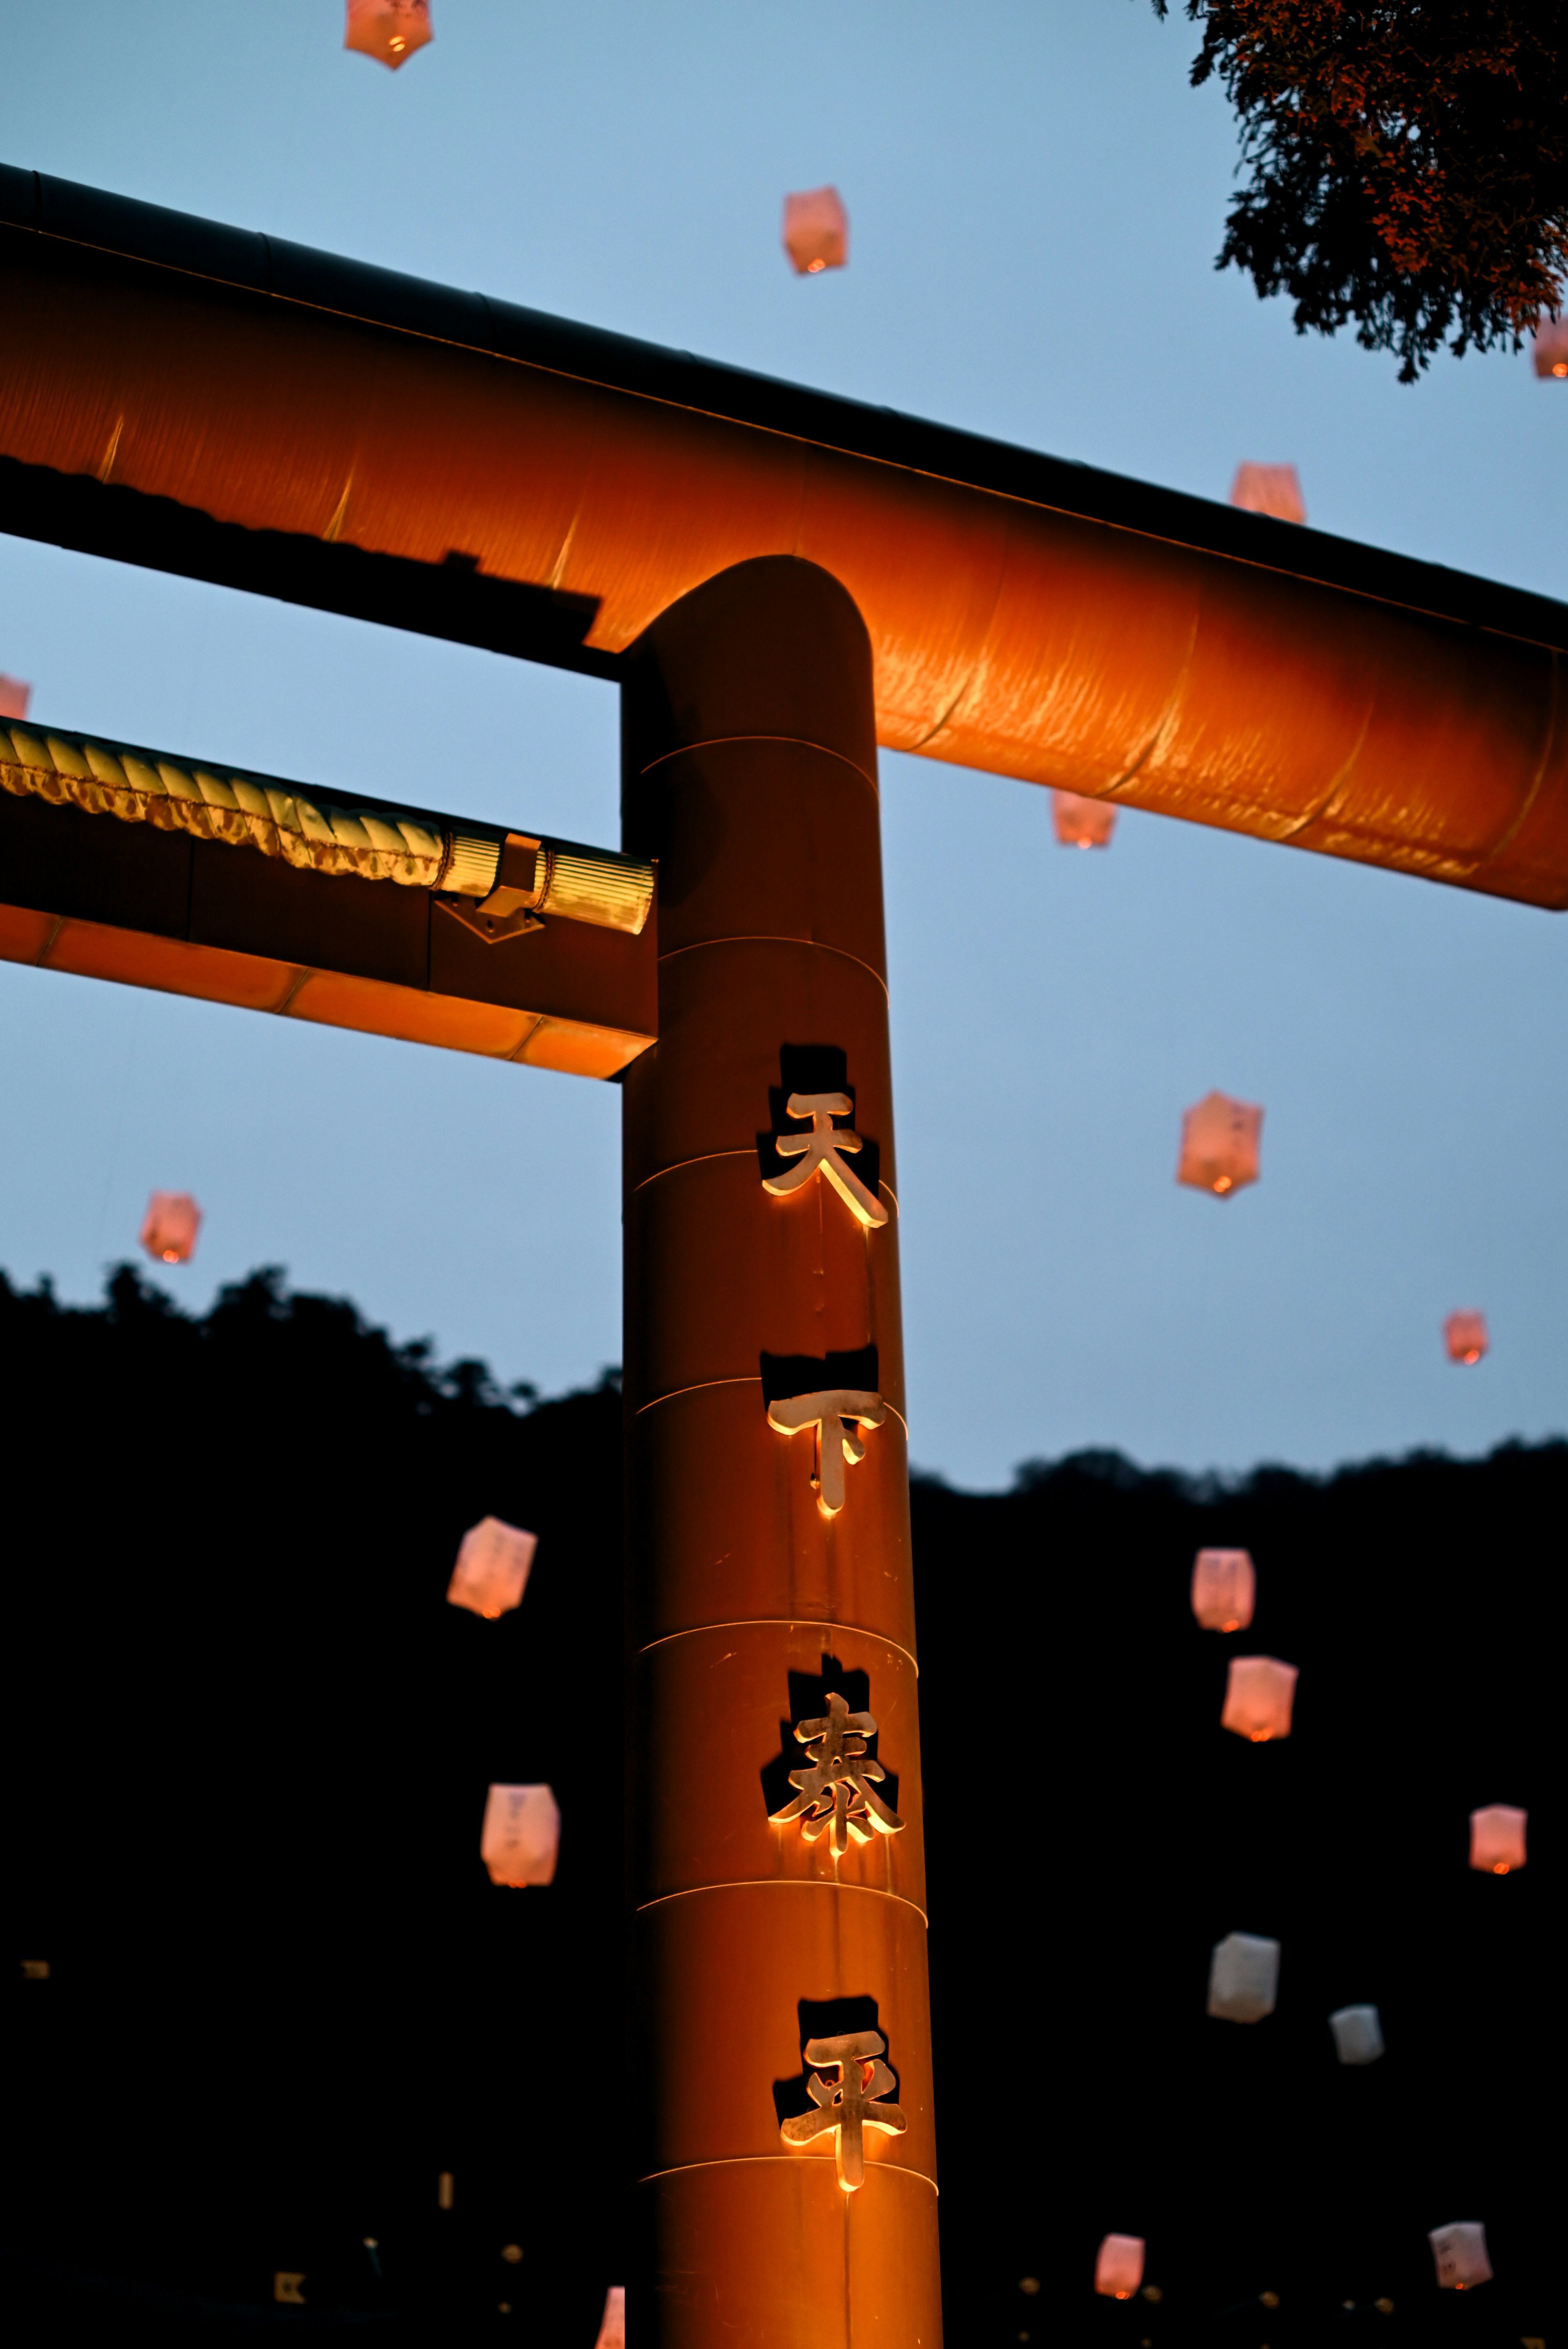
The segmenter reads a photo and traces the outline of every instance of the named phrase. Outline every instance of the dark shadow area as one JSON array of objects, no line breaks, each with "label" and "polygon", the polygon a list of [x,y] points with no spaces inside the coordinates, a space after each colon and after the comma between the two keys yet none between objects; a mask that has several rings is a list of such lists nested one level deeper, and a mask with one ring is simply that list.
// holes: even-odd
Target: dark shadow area
[{"label": "dark shadow area", "polygon": [[[770,1129],[757,1135],[760,1177],[766,1180],[784,1174],[799,1162],[778,1152],[778,1136],[810,1133],[810,1122],[789,1117],[787,1104],[791,1094],[842,1094],[852,1102],[850,1113],[834,1119],[835,1130],[855,1130],[855,1089],[848,1081],[846,1054],[841,1048],[826,1045],[783,1045],[780,1050],[781,1083],[769,1090]],[[861,1133],[861,1150],[845,1154],[846,1163],[870,1194],[876,1197],[880,1177],[880,1145],[872,1138]]]},{"label": "dark shadow area", "polygon": [[819,1357],[759,1355],[759,1365],[765,1402],[769,1404],[797,1396],[828,1391],[878,1392],[878,1352],[874,1345]]},{"label": "dark shadow area", "polygon": [[[801,2000],[798,2003],[801,2067],[799,2075],[773,2084],[774,2105],[779,2121],[817,2109],[805,2084],[812,2068],[806,2064],[804,2050],[810,2040],[880,2029],[877,1999],[863,1994],[828,2001]],[[891,2052],[885,2059],[897,2076]],[[896,2091],[889,2092],[890,2101],[896,2101]]]}]

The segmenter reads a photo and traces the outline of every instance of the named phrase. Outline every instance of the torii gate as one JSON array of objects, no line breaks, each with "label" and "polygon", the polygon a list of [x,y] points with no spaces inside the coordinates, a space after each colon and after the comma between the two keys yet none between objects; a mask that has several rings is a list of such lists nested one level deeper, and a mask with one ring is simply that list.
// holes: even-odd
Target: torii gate
[{"label": "torii gate", "polygon": [[[631,1873],[639,2074],[635,2159],[643,2257],[630,2301],[635,2349],[897,2349],[940,2341],[930,2043],[876,761],[877,743],[1554,907],[1568,904],[1568,731],[1558,711],[1568,612],[1540,598],[463,294],[18,171],[0,168],[0,529],[613,678],[624,686],[624,845],[620,855],[21,727],[0,748],[0,955],[624,1082],[624,1287],[634,1777]],[[863,1673],[897,1809],[844,1707],[799,1725],[802,1802],[771,1816],[758,1787],[794,1672],[820,1679]]]}]

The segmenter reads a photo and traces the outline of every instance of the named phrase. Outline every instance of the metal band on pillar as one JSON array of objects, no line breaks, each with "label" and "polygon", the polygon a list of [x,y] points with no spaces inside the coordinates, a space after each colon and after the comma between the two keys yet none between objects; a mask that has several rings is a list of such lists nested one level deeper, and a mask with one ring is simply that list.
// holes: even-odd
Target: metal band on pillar
[{"label": "metal band on pillar", "polygon": [[625,846],[660,861],[659,1043],[625,1077],[625,1366],[634,1695],[634,2004],[640,2063],[636,2169],[643,2274],[634,2279],[628,2328],[641,2349],[865,2349],[872,2342],[936,2349],[940,2323],[914,1644],[871,647],[854,603],[826,572],[782,556],[737,565],[667,610],[641,640],[626,690]]}]

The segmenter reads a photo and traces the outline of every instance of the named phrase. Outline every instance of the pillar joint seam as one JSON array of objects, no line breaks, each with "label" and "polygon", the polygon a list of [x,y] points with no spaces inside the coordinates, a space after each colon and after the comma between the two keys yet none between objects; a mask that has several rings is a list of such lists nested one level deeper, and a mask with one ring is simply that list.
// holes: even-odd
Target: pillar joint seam
[{"label": "pillar joint seam", "polygon": [[[808,2161],[820,2167],[831,2159],[830,2155],[799,2154],[732,2156],[668,2166],[639,2175],[634,2183],[639,2188],[670,2178],[694,2171],[719,2168],[775,2164],[795,2168]],[[912,2165],[874,2158],[867,2163],[868,2176],[881,2170],[918,2179],[938,2196],[941,2190],[934,2176]]]},{"label": "pillar joint seam", "polygon": [[[755,1148],[733,1148],[702,1153],[657,1167],[639,1179],[632,1187],[634,1194],[665,1177],[696,1165],[728,1158],[756,1159]],[[895,1216],[900,1213],[896,1191],[879,1176],[878,1192],[884,1195],[892,1204]]]},{"label": "pillar joint seam", "polygon": [[[638,1417],[667,1402],[709,1389],[737,1384],[752,1384],[761,1387],[762,1381],[758,1374],[742,1374],[700,1381],[652,1397],[637,1406],[632,1416]],[[906,1415],[894,1402],[883,1396],[882,1402],[886,1409],[898,1422],[908,1444],[910,1432]]]},{"label": "pillar joint seam", "polygon": [[874,1640],[906,1659],[918,1678],[919,1663],[914,1652],[887,1633],[845,1621],[801,1616],[734,1619],[689,1626],[644,1642],[632,1652],[634,1660],[652,1653],[654,1650],[673,1642],[717,1631],[784,1627],[792,1630],[851,1635]]},{"label": "pillar joint seam", "polygon": [[632,1913],[638,1918],[655,1909],[677,1901],[735,1889],[764,1889],[824,1890],[835,1895],[863,1894],[909,1908],[929,1930],[929,1912],[907,1896],[875,1886],[823,1878],[757,1877],[694,1885],[637,1902]]},{"label": "pillar joint seam", "polygon": [[783,935],[748,933],[727,935],[696,940],[688,945],[661,951],[657,957],[659,965],[716,947],[735,945],[750,946],[779,944],[808,948],[839,957],[867,971],[886,996],[889,988],[885,976],[858,955],[823,940]]},{"label": "pillar joint seam", "polygon": [[875,771],[869,771],[843,752],[809,738],[792,734],[758,733],[712,737],[685,744],[663,754],[637,771],[639,781],[673,761],[704,750],[763,743],[784,743],[827,757],[843,765],[868,785],[874,799],[880,801],[880,785]]}]

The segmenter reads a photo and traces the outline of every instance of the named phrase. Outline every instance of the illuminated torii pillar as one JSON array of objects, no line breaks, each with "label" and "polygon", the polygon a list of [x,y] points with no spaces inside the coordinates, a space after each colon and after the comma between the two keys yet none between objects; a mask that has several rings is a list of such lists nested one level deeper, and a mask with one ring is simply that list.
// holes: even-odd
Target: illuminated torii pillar
[{"label": "illuminated torii pillar", "polygon": [[[640,2349],[861,2349],[941,2341],[913,1609],[872,663],[865,626],[848,593],[824,571],[790,557],[766,557],[712,578],[664,614],[641,640],[625,692],[624,840],[660,861],[659,1041],[624,1077],[626,1394],[634,1666],[633,1946],[640,2277],[634,2277],[628,2330]],[[809,1754],[789,1731],[836,1692],[875,1718],[882,1769],[841,1857],[812,1818],[774,1821]],[[806,2134],[837,2079],[880,2107],[864,2126]],[[863,2133],[864,2184],[853,2188],[853,2137]]]}]

